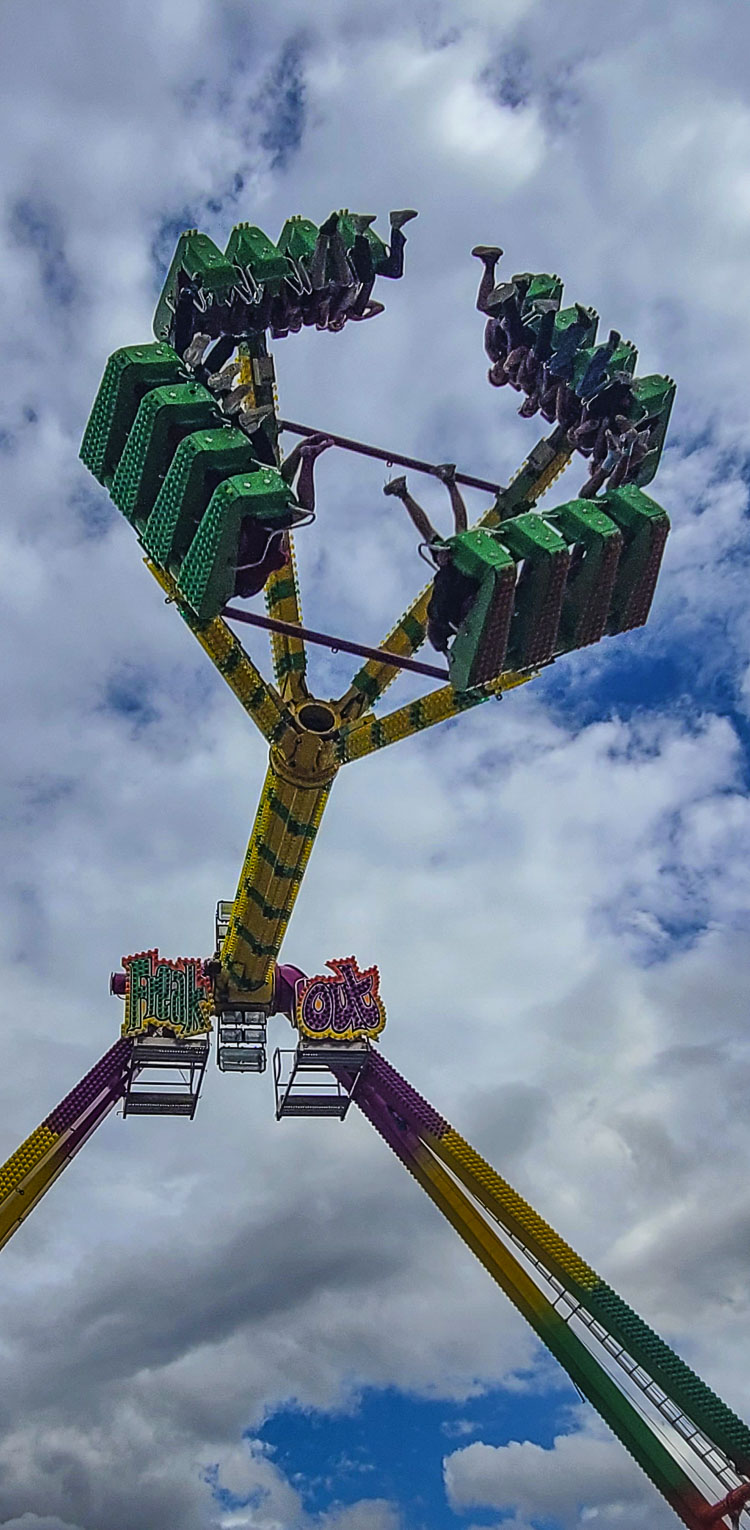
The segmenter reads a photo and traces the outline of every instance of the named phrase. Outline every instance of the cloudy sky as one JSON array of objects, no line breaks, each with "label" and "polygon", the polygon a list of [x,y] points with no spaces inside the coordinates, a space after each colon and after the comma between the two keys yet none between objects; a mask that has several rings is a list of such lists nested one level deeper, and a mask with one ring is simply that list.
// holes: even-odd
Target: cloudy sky
[{"label": "cloudy sky", "polygon": [[[114,1039],[121,1014],[106,985],[122,954],[156,944],[168,955],[209,952],[215,899],[232,896],[265,763],[262,743],[142,566],[132,533],[77,461],[79,440],[108,353],[144,339],[178,231],[198,225],[222,245],[235,221],[251,219],[274,236],[292,211],[320,220],[339,205],[379,214],[412,205],[405,281],[386,287],[387,314],[335,337],[306,332],[275,347],[282,410],[290,416],[504,480],[537,438],[506,395],[487,388],[472,244],[502,243],[505,270],[549,270],[641,348],[640,372],[670,372],[679,388],[669,447],[653,491],[674,522],[649,628],[560,663],[531,687],[346,770],[337,782],[285,949],[304,968],[351,951],[382,968],[387,1054],[743,1415],[750,1409],[747,1339],[750,1221],[747,1039],[750,665],[747,403],[750,122],[747,77],[750,13],[732,0],[621,0],[369,0],[265,0],[5,0],[1,17],[0,568],[0,955],[3,975],[0,1159],[4,1159]],[[111,1118],[1,1255],[0,1526],[12,1530],[445,1530],[670,1524],[650,1488],[364,1121],[273,1123],[271,1078],[224,1078],[212,1068],[195,1122]],[[319,464],[319,520],[297,540],[308,620],[375,642],[423,581],[412,533],[399,504],[382,498],[383,466],[331,454]],[[311,675],[320,696],[343,690],[351,666],[318,654]],[[585,476],[579,462],[550,498],[571,498]],[[447,526],[445,491],[435,484],[427,501]]]}]

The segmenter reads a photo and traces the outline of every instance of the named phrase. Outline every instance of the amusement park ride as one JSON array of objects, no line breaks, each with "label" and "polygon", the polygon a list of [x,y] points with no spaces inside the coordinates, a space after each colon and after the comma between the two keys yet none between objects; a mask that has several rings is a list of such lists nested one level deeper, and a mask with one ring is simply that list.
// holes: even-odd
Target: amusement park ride
[{"label": "amusement park ride", "polygon": [[[84,435],[81,457],[133,528],[152,574],[270,746],[270,759],[234,901],[218,904],[213,957],[167,961],[155,949],[125,957],[110,986],[125,1001],[121,1036],[0,1169],[0,1244],[6,1242],[114,1105],[122,1100],[124,1114],[195,1115],[214,1025],[221,1071],[264,1072],[268,1016],[284,1012],[296,1033],[296,1045],[274,1056],[276,1116],[345,1116],[352,1100],[480,1260],[687,1526],[737,1525],[750,1497],[750,1429],[384,1059],[378,1043],[386,1021],[375,966],[362,970],[353,957],[330,961],[328,974],[309,976],[277,959],[334,780],[342,766],[526,682],[560,655],[646,622],[669,526],[665,512],[643,492],[656,473],[674,393],[670,378],[635,375],[637,352],[614,331],[597,345],[597,314],[579,304],[563,307],[558,277],[525,273],[496,285],[497,247],[478,247],[489,381],[522,393],[521,415],[540,414],[551,426],[507,488],[279,418],[268,340],[310,325],[334,331],[376,316],[384,306],[371,296],[379,278],[402,275],[407,211],[392,214],[388,246],[372,230],[373,218],[341,211],[319,226],[291,217],[275,244],[255,225],[235,226],[224,253],[196,230],[181,236],[156,312],[153,343],[121,349],[110,358]],[[456,532],[440,538],[400,476],[385,487],[405,504],[436,572],[377,650],[302,627],[292,530],[314,518],[314,461],[331,448],[367,454],[443,480],[450,496]],[[319,699],[307,688],[306,655],[310,641],[353,653],[364,661],[341,698]],[[377,716],[373,707],[403,669],[441,682],[419,700]],[[540,511],[537,504],[577,452],[588,460],[588,476],[577,497]],[[242,622],[269,630],[275,683],[265,680],[231,629]],[[487,491],[490,504],[474,528],[468,527],[460,484]],[[230,603],[265,592],[267,615]],[[413,657],[428,636],[441,663],[424,663]],[[279,439],[287,432],[299,442],[283,459]]]}]

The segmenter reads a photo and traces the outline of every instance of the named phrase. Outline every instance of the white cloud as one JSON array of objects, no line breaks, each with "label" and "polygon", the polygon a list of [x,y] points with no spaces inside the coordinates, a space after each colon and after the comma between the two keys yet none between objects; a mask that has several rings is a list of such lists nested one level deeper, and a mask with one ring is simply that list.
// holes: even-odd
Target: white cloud
[{"label": "white cloud", "polygon": [[488,1509],[513,1510],[523,1523],[552,1520],[567,1526],[595,1523],[609,1525],[663,1523],[665,1527],[673,1521],[670,1509],[653,1502],[653,1495],[639,1470],[614,1438],[585,1430],[557,1436],[551,1448],[544,1448],[529,1441],[513,1441],[499,1448],[476,1442],[445,1458],[444,1469],[446,1488],[451,1505],[457,1513],[480,1505]]}]

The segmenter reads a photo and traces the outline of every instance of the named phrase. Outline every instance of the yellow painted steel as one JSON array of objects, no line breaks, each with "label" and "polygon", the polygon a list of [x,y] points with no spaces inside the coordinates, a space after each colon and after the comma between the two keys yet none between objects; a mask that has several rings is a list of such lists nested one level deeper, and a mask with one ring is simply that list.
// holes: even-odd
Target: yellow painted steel
[{"label": "yellow painted steel", "polygon": [[[305,682],[306,652],[304,641],[294,636],[271,632],[270,641],[274,671],[283,698],[294,701],[304,700],[308,693]],[[293,540],[290,532],[287,541],[289,552],[289,562],[286,568],[272,572],[265,586],[265,599],[269,616],[287,622],[301,624],[301,606]],[[243,343],[238,347],[239,363],[238,383],[247,388],[247,405],[253,409],[258,404],[251,355],[247,344]],[[275,414],[279,413],[275,381],[273,386]],[[280,465],[280,452],[277,443],[276,452],[277,465]]]},{"label": "yellow painted steel", "polygon": [[[303,639],[294,635],[271,632],[270,637],[274,673],[283,699],[299,702],[309,695],[305,680],[306,668],[306,647]],[[275,619],[299,625],[302,620],[300,595],[293,538],[288,532],[289,562],[283,569],[273,571],[265,587],[265,597],[268,614]]]},{"label": "yellow painted steel", "polygon": [[15,1190],[28,1174],[36,1169],[59,1138],[59,1133],[51,1131],[49,1127],[43,1124],[36,1128],[0,1168],[0,1209],[5,1198]]},{"label": "yellow painted steel", "polygon": [[150,571],[165,592],[169,600],[175,603],[203,648],[263,735],[269,742],[273,742],[289,718],[285,704],[273,685],[266,681],[222,618],[217,617],[205,624],[200,624],[181,603],[175,582],[170,575],[149,560],[145,560]]},{"label": "yellow painted steel", "polygon": [[463,1183],[473,1196],[491,1212],[507,1231],[519,1237],[527,1248],[570,1288],[583,1293],[602,1283],[600,1277],[554,1230],[452,1127],[442,1137],[429,1140],[431,1149]]},{"label": "yellow painted steel", "polygon": [[[349,688],[336,703],[344,719],[353,720],[360,716],[363,710],[382,694],[401,672],[398,668],[372,658],[363,665]],[[379,646],[402,657],[411,657],[421,645],[426,635],[427,611],[432,585],[422,590]]]},{"label": "yellow painted steel", "polygon": [[[561,475],[571,460],[574,449],[566,446],[555,454],[534,480],[530,488],[522,498],[522,502],[513,510],[513,514],[519,514],[524,509],[531,508],[548,490]],[[491,529],[500,524],[503,517],[504,504],[513,492],[513,486],[528,468],[529,458],[512,477],[506,491],[498,495],[496,502],[481,518],[478,524]]]},{"label": "yellow painted steel", "polygon": [[65,1139],[49,1134],[53,1140],[47,1145],[46,1152],[27,1168],[14,1187],[0,1197],[0,1249],[4,1246],[23,1221],[29,1214],[72,1158],[66,1150]]},{"label": "yellow painted steel", "polygon": [[690,1530],[699,1530],[710,1505],[689,1476],[643,1420],[640,1414],[570,1327],[461,1189],[437,1162],[431,1151],[437,1144],[431,1140],[429,1148],[421,1141],[416,1152],[399,1153],[402,1162],[492,1277],[595,1408]]},{"label": "yellow painted steel", "polygon": [[[271,643],[278,688],[265,680],[222,617],[201,624],[180,599],[176,584],[169,574],[146,559],[150,571],[270,745],[270,763],[242,867],[229,928],[220,952],[221,974],[217,982],[217,1001],[223,1005],[250,1001],[262,1005],[270,1003],[274,968],[338,767],[449,718],[532,677],[510,671],[482,690],[461,695],[447,685],[379,719],[367,709],[400,671],[377,660],[368,660],[341,702],[318,702],[309,695],[305,678],[306,649],[302,639],[272,634]],[[411,656],[424,640],[430,587],[422,591],[385,641],[384,646],[402,657]],[[301,617],[299,590],[293,552],[289,566],[272,575],[266,588],[267,609],[277,618],[299,624]],[[517,499],[530,504],[552,482],[570,457],[566,451],[545,464]],[[319,733],[319,722],[305,726],[305,706],[331,712],[331,727]],[[500,498],[478,524],[493,525],[501,517]],[[253,384],[251,358],[241,355],[241,380]]]},{"label": "yellow painted steel", "polygon": [[340,751],[342,764],[363,757],[379,749],[455,716],[492,697],[519,686],[534,678],[534,674],[525,674],[509,671],[481,689],[481,693],[458,693],[449,685],[441,687],[421,698],[381,717],[369,714],[342,728]]},{"label": "yellow painted steel", "polygon": [[333,729],[327,738],[308,729],[298,721],[285,730],[271,757],[239,881],[227,934],[220,952],[222,970],[228,986],[227,1001],[251,998],[259,1004],[271,1002],[273,971],[337,770]]},{"label": "yellow painted steel", "polygon": [[0,1169],[0,1249],[4,1246],[91,1135],[96,1128],[117,1102],[117,1098],[112,1098],[105,1105],[92,1109],[87,1130],[79,1134],[72,1151],[70,1144],[71,1128],[57,1134],[44,1124],[38,1127],[11,1156]]}]

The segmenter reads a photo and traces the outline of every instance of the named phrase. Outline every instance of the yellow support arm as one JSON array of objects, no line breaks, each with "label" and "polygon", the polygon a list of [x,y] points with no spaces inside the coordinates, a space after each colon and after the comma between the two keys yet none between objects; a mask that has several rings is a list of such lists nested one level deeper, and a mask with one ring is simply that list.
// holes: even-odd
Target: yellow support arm
[{"label": "yellow support arm", "polygon": [[22,1144],[0,1168],[0,1248],[6,1243],[78,1151],[124,1093],[131,1048],[129,1040],[120,1039]]},{"label": "yellow support arm", "polygon": [[508,671],[481,691],[458,693],[448,684],[382,717],[376,717],[371,713],[342,727],[341,757],[343,763],[363,757],[389,744],[410,736],[527,682],[535,676]]},{"label": "yellow support arm", "polygon": [[519,1261],[459,1183],[441,1166],[435,1155],[436,1144],[431,1131],[429,1143],[400,1117],[397,1101],[389,1108],[375,1084],[368,1084],[366,1076],[354,1090],[353,1099],[369,1120],[571,1378],[581,1393],[588,1399],[689,1530],[703,1530],[712,1505],[652,1427],[648,1419],[625,1394]]},{"label": "yellow support arm", "polygon": [[[573,451],[560,431],[556,430],[538,443],[507,489],[498,495],[496,501],[477,523],[481,527],[491,528],[499,524],[501,520],[531,508],[562,472],[569,461]],[[395,679],[400,671],[371,658],[357,673],[350,687],[337,704],[343,718],[353,721],[360,717]],[[419,594],[397,624],[383,641],[379,647],[410,658],[425,639],[430,586]]]},{"label": "yellow support arm", "polygon": [[[298,702],[309,694],[306,683],[306,650],[304,640],[296,635],[271,632],[270,636],[274,673],[283,698]],[[289,561],[285,567],[272,573],[265,587],[265,598],[268,615],[278,620],[299,625],[302,620],[300,595],[292,533],[287,533]]]},{"label": "yellow support arm", "polygon": [[[270,1003],[274,968],[339,764],[336,749],[335,713],[325,703],[303,703],[271,752],[270,762],[240,877],[229,926],[220,955],[227,1002]],[[329,720],[332,726],[323,735],[318,729]],[[305,719],[316,726],[306,727]]]},{"label": "yellow support arm", "polygon": [[175,603],[181,614],[200,644],[267,741],[273,743],[289,721],[290,715],[284,702],[275,687],[264,679],[224,620],[220,616],[202,625],[180,600],[176,584],[168,573],[146,559],[147,567],[165,592],[169,601]]}]

